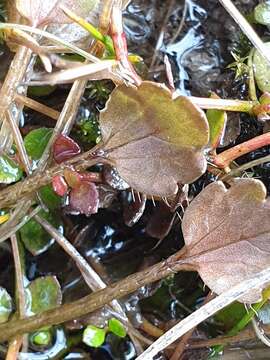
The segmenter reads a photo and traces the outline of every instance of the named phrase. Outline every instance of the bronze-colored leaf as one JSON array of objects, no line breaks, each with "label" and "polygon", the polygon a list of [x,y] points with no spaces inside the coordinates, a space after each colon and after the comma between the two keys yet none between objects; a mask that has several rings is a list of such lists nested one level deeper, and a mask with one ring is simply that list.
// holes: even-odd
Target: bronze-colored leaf
[{"label": "bronze-colored leaf", "polygon": [[[198,267],[198,271],[203,280],[210,289],[216,293],[220,294],[249,277],[253,274],[269,267],[270,261],[270,202],[266,197],[266,190],[263,182],[253,179],[238,179],[228,190],[220,180],[208,186],[195,198],[185,212],[182,227],[186,245],[188,251],[187,256],[190,261]],[[253,303],[260,299],[260,291],[254,291],[240,301]]]},{"label": "bronze-colored leaf", "polygon": [[100,115],[100,123],[104,146],[108,158],[116,168],[122,178],[133,188],[141,193],[162,197],[170,196],[176,193],[178,189],[178,183],[191,183],[206,171],[206,160],[202,151],[209,141],[209,133],[208,124],[205,114],[186,97],[179,97],[173,101],[169,89],[159,84],[145,81],[137,88],[121,85],[113,91],[105,109]]}]

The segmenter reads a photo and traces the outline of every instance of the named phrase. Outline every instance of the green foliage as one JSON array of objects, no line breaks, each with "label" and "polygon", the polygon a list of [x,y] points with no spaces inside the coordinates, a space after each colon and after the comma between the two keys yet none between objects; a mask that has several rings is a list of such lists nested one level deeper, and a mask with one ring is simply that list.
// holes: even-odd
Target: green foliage
[{"label": "green foliage", "polygon": [[83,333],[83,341],[86,345],[97,348],[101,346],[104,343],[106,334],[106,330],[104,329],[102,329],[92,325],[90,325],[86,327]]},{"label": "green foliage", "polygon": [[51,86],[47,85],[49,86],[32,86],[28,88],[28,95],[31,96],[40,97],[47,96],[51,94],[55,91],[56,87],[57,86]]},{"label": "green foliage", "polygon": [[[227,115],[225,111],[216,110],[212,109],[208,109],[210,110],[207,110],[206,115],[208,120],[210,132],[210,139],[209,143],[211,148],[215,149],[219,146],[220,142],[221,139],[224,132],[227,120]],[[211,96],[214,97],[216,96]]]},{"label": "green foliage", "polygon": [[[253,66],[255,78],[258,88],[263,92],[270,92],[270,80],[269,76],[270,72],[270,67],[267,60],[261,55],[259,51],[255,50],[254,52],[253,59]],[[270,42],[265,43],[265,45],[269,50],[270,48]]]},{"label": "green foliage", "polygon": [[99,125],[97,119],[95,115],[92,115],[90,118],[86,119],[85,118],[80,120],[78,124],[79,130],[78,129],[78,134],[80,138],[83,142],[90,143],[98,143],[100,140],[100,134],[101,136]]},{"label": "green foliage", "polygon": [[26,150],[29,156],[34,160],[39,160],[41,157],[52,134],[53,130],[48,128],[43,127],[43,128],[36,129],[28,133],[24,139],[24,142]]},{"label": "green foliage", "polygon": [[62,300],[62,295],[60,286],[55,276],[47,276],[38,278],[30,283],[26,290],[27,290],[27,294],[29,309],[30,314],[38,314],[44,311],[52,309],[61,304]]},{"label": "green foliage", "polygon": [[33,344],[40,346],[45,346],[49,345],[52,341],[52,336],[51,331],[47,330],[41,330],[43,331],[36,332],[31,335],[31,340]]},{"label": "green foliage", "polygon": [[54,210],[58,208],[62,205],[62,198],[55,193],[51,185],[49,185],[42,187],[39,191],[39,195],[42,201],[50,210]]},{"label": "green foliage", "polygon": [[6,290],[4,288],[0,287],[0,324],[3,323],[7,322],[11,312],[12,312],[12,300],[10,296]]},{"label": "green foliage", "polygon": [[269,25],[270,23],[270,2],[269,4],[268,0],[257,5],[254,10],[254,18],[257,23],[264,25]]},{"label": "green foliage", "polygon": [[121,322],[117,319],[115,318],[113,318],[109,320],[108,325],[109,331],[113,333],[117,336],[122,338],[126,337],[127,333],[125,328]]},{"label": "green foliage", "polygon": [[242,319],[242,318],[246,313],[246,311],[244,305],[238,302],[235,302],[230,305],[226,307],[215,315],[215,320],[222,323],[224,328],[224,329],[228,330],[233,327],[236,323]]},{"label": "green foliage", "polygon": [[1,155],[3,156],[0,156],[0,183],[5,184],[9,184],[17,181],[21,179],[23,173],[21,169],[15,162],[5,155]]},{"label": "green foliage", "polygon": [[0,3],[0,21],[4,22],[6,17],[6,0],[1,0]]},{"label": "green foliage", "polygon": [[234,52],[231,52],[231,54],[235,61],[228,65],[227,68],[229,68],[234,69],[235,73],[235,79],[241,78],[242,77],[247,74],[248,74],[249,70],[249,68],[246,62],[248,58],[248,56],[241,57],[240,55]]},{"label": "green foliage", "polygon": [[[34,255],[38,255],[42,253],[47,250],[54,241],[48,233],[44,230],[42,226],[33,219],[30,219],[20,230],[21,239],[25,246],[27,250],[31,252]],[[42,217],[52,224],[58,231],[62,232],[63,230],[60,219],[54,213],[48,212],[41,210],[39,214]]]}]

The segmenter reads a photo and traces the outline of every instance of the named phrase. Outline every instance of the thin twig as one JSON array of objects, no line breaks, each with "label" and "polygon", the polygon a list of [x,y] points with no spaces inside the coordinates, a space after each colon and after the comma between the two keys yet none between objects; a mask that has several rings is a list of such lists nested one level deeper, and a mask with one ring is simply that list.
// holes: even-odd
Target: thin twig
[{"label": "thin twig", "polygon": [[14,120],[12,112],[9,110],[7,110],[6,115],[6,117],[8,120],[9,125],[12,131],[13,136],[20,158],[21,161],[24,166],[24,169],[28,175],[31,173],[31,165],[25,148],[23,139],[19,129],[18,125]]},{"label": "thin twig", "polygon": [[[12,141],[10,129],[5,127],[7,110],[12,109],[11,106],[14,100],[18,88],[21,84],[25,76],[25,74],[30,63],[32,54],[31,50],[24,47],[20,46],[17,51],[11,64],[0,91],[0,122],[1,126],[0,135],[0,152],[7,151],[12,144]],[[19,113],[22,109],[18,109],[16,116],[18,118]]]},{"label": "thin twig", "polygon": [[[193,328],[184,335],[180,340],[174,351],[173,355],[171,356],[170,360],[181,360],[182,356],[184,353],[186,349],[188,342],[192,335],[195,329],[196,328]],[[202,306],[209,302],[214,296],[212,292],[209,292],[205,299],[204,300]]]},{"label": "thin twig", "polygon": [[46,31],[40,29],[25,25],[9,23],[0,23],[0,29],[17,29],[39,35],[50,40],[54,43],[59,45],[59,44],[69,49],[74,53],[80,55],[86,59],[87,59],[92,62],[96,63],[102,61],[89,53],[81,49],[75,45],[64,40]]},{"label": "thin twig", "polygon": [[185,23],[188,7],[188,1],[190,0],[184,0],[184,6],[182,14],[182,17],[178,28],[176,32],[172,38],[169,43],[169,45],[173,44],[177,39],[179,36],[182,30]]},{"label": "thin twig", "polygon": [[[93,291],[97,291],[103,289],[105,289],[107,285],[76,249],[64,236],[47,221],[43,218],[36,214],[35,220],[51,235],[70,257],[74,260],[84,279],[89,287]],[[133,335],[142,338],[142,336],[133,326],[130,322],[125,313],[121,305],[116,299],[111,302],[111,307],[117,312],[121,320],[126,324],[128,328],[128,332],[135,344],[138,352],[142,353],[143,349]]]},{"label": "thin twig", "polygon": [[144,353],[137,358],[137,360],[152,360],[157,354],[193,328],[214,314],[251,291],[265,286],[270,280],[270,268],[267,269],[253,275],[230,289],[203,306],[181,321],[167,332],[150,346]]},{"label": "thin twig", "polygon": [[170,16],[175,2],[175,0],[170,0],[170,4],[167,11],[166,15],[162,24],[157,42],[155,48],[152,58],[151,63],[149,67],[149,72],[151,72],[155,64],[157,56],[157,54],[161,46],[164,36],[164,32],[168,22]]},{"label": "thin twig", "polygon": [[255,105],[259,105],[257,101],[245,101],[241,100],[221,99],[206,98],[196,97],[192,96],[188,97],[192,102],[198,106],[203,109],[214,109],[227,111],[240,112],[245,112],[250,113]]},{"label": "thin twig", "polygon": [[240,12],[232,2],[231,0],[219,0],[222,5],[233,18],[235,21],[239,26],[243,32],[251,42],[254,46],[262,55],[269,63],[270,61],[270,53],[269,48],[266,47],[264,42],[262,41],[253,28],[246,19]]},{"label": "thin twig", "polygon": [[[190,344],[188,346],[189,349],[195,349],[207,347],[212,347],[218,345],[223,345],[236,343],[248,340],[255,339],[256,335],[253,328],[248,328],[243,330],[238,334],[233,336],[220,336],[212,339],[202,340],[192,340]],[[269,325],[266,325],[262,327],[266,334],[270,335],[270,330]]]},{"label": "thin twig", "polygon": [[180,259],[186,252],[185,248],[180,251],[169,258],[140,272],[133,274],[118,282],[108,286],[104,289],[100,290],[72,303],[62,305],[55,309],[48,311],[42,313],[23,320],[10,321],[8,324],[0,325],[0,342],[4,341],[11,338],[15,335],[31,332],[44,326],[49,326],[55,324],[59,324],[84,315],[94,311],[102,307],[106,304],[109,304],[112,300],[121,298],[135,291],[141,287],[166,277],[181,270],[193,271],[197,269],[188,263]]},{"label": "thin twig", "polygon": [[220,180],[225,181],[232,177],[239,176],[240,176],[240,174],[248,169],[258,166],[264,163],[270,162],[270,155],[267,155],[267,156],[259,158],[244,164],[236,168],[231,170],[228,174],[223,175],[220,179]]},{"label": "thin twig", "polygon": [[[2,208],[15,204],[20,200],[34,192],[38,191],[42,187],[49,184],[52,180],[54,176],[63,175],[65,169],[73,166],[75,171],[81,171],[86,169],[102,161],[98,158],[91,158],[92,151],[89,151],[80,156],[77,156],[66,162],[62,164],[51,167],[51,168],[33,175],[20,182],[10,186],[7,188],[0,191],[0,208]],[[75,159],[80,161],[76,163]]]},{"label": "thin twig", "polygon": [[[22,270],[21,258],[18,245],[18,241],[16,235],[11,235],[11,242],[14,261],[15,266],[16,280],[16,286],[17,304],[18,308],[17,309],[19,318],[23,319],[26,314],[26,303],[24,285],[24,278]],[[7,353],[6,360],[15,360],[18,358],[18,354],[22,345],[24,341],[24,336],[20,335],[14,339],[10,342]]]},{"label": "thin twig", "polygon": [[15,99],[15,101],[29,108],[45,115],[55,120],[57,120],[60,114],[60,112],[36,101],[28,97],[22,95],[16,94]]},{"label": "thin twig", "polygon": [[8,239],[8,238],[14,234],[23,226],[34,216],[41,210],[41,206],[38,206],[34,209],[28,214],[26,214],[27,212],[30,208],[32,204],[32,200],[26,199],[28,200],[23,200],[19,202],[15,209],[14,213],[12,213],[10,218],[7,222],[2,225],[1,224],[0,233],[0,243]]}]

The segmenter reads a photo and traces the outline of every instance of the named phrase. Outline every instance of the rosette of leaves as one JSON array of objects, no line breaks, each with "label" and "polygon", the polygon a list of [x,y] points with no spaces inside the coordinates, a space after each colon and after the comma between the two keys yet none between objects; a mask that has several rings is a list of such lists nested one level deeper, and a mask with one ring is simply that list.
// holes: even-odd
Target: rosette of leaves
[{"label": "rosette of leaves", "polygon": [[122,178],[133,188],[139,192],[154,196],[162,197],[171,196],[177,192],[179,183],[192,183],[206,171],[206,159],[204,155],[204,150],[209,141],[209,127],[205,114],[187,98],[182,96],[173,100],[170,90],[161,84],[145,81],[138,88],[122,85],[117,87],[112,93],[104,111],[100,115],[100,125],[104,150],[108,161],[116,168]]}]

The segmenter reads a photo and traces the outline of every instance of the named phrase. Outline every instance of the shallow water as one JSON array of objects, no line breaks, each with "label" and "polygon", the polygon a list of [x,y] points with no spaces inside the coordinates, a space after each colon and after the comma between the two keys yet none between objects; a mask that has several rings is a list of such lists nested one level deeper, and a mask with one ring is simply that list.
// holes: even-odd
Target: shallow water
[{"label": "shallow water", "polygon": [[[233,72],[225,68],[232,60],[230,52],[241,45],[241,39],[238,27],[215,0],[205,1],[175,0],[168,17],[168,22],[163,24],[171,2],[154,0],[134,0],[125,13],[125,29],[129,40],[130,50],[144,58],[145,63],[150,69],[148,74],[146,65],[140,69],[145,77],[161,82],[167,82],[163,61],[164,56],[168,55],[171,64],[177,90],[181,95],[208,96],[209,92],[213,91],[223,98],[245,98],[247,94],[245,79],[235,81]],[[144,216],[132,229],[125,225],[122,217],[123,205],[119,197],[108,210],[103,210],[89,219],[82,216],[75,217],[68,215],[63,216],[66,226],[66,236],[108,282],[117,280],[178,250],[183,244],[179,220],[177,221],[170,233],[155,249],[158,241],[147,236],[145,229],[148,220],[155,206],[149,201]],[[129,314],[136,324],[140,323],[142,310],[143,315],[165,327],[172,321],[182,318],[195,309],[202,300],[206,292],[197,274],[179,274],[175,278],[164,281],[154,296],[142,301],[141,299],[152,294],[155,287],[150,286],[142,289],[132,296],[126,304],[129,309]],[[27,254],[27,272],[29,279],[46,274],[55,274],[61,283],[65,301],[72,301],[88,293],[89,291],[74,265],[56,244],[45,253],[36,257]],[[130,360],[135,358],[134,347],[129,341],[119,341],[111,336],[100,350],[90,350],[80,344],[77,354],[75,352],[64,358],[118,359]],[[263,132],[263,126],[246,116],[230,115],[224,146],[244,141]],[[9,248],[4,243],[5,249],[1,249],[0,264],[0,283],[12,294],[14,285],[11,274],[13,273],[12,258]],[[89,116],[104,104],[94,104],[92,97],[83,99],[80,115]],[[206,174],[189,188],[191,197],[197,194],[201,189],[214,180],[212,175]],[[256,173],[265,183],[270,191],[269,174],[269,164],[265,164],[257,168]],[[55,97],[60,108],[66,94],[66,86],[55,94],[47,98],[48,103],[55,105]],[[210,323],[199,328],[200,335],[215,334],[220,330]],[[269,148],[264,148],[250,154],[240,161],[245,161],[269,154]],[[26,117],[26,123],[37,125],[43,120],[29,112]],[[235,1],[236,5],[240,6],[247,11],[253,7],[254,1]],[[65,338],[62,332],[55,340],[55,347],[64,348]],[[194,352],[189,354],[189,359],[205,359],[205,353]],[[8,51],[4,48],[1,60],[7,57]],[[28,354],[27,359],[42,359]],[[66,328],[67,332],[72,333],[70,324]],[[173,42],[172,41],[181,26],[181,30]],[[6,67],[2,65],[0,75]]]}]

